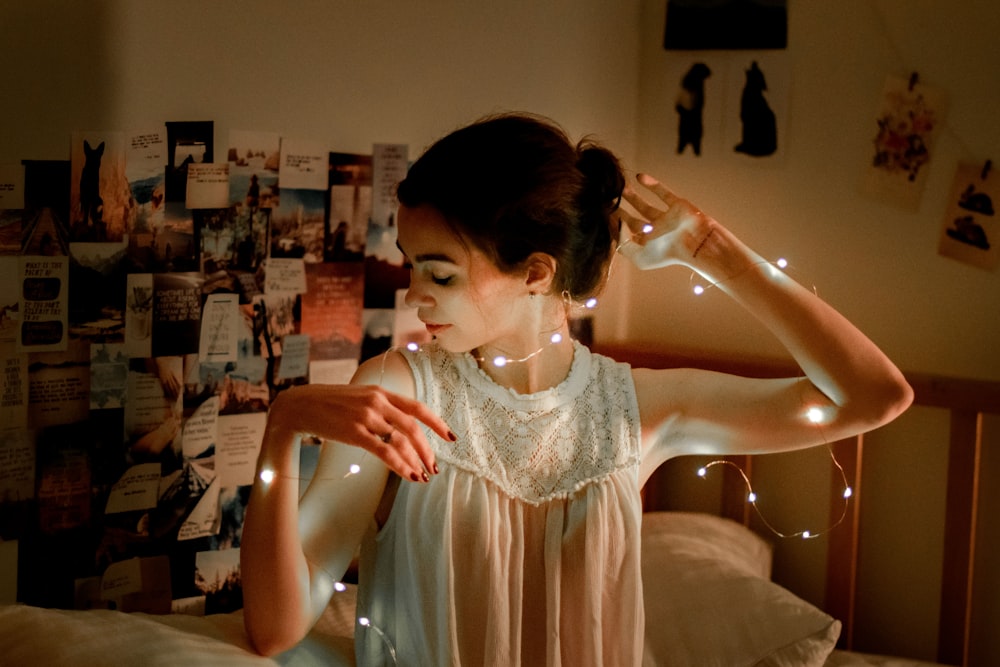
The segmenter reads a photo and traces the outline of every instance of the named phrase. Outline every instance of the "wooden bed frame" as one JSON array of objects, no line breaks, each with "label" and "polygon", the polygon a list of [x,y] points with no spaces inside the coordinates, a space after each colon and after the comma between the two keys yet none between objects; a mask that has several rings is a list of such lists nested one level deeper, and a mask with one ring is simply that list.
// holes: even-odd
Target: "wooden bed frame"
[{"label": "wooden bed frame", "polygon": [[[937,661],[943,664],[969,665],[973,590],[984,417],[1000,414],[1000,383],[906,373],[907,378],[915,392],[914,405],[947,409],[950,423],[944,537]],[[828,535],[824,610],[844,623],[838,648],[854,650],[855,613],[858,594],[859,528],[863,500],[862,477],[865,435],[830,443],[854,493],[844,514],[841,480],[837,475],[830,503],[831,524],[840,522]],[[776,377],[801,374],[794,364],[766,360],[730,359],[665,351],[654,346],[595,344],[593,350],[640,368],[695,367],[756,377]],[[746,502],[746,486],[736,467],[724,466],[721,514],[754,529],[751,505]],[[671,509],[660,505],[655,472],[644,489],[644,510]],[[750,478],[753,471],[753,455],[728,458]]]}]

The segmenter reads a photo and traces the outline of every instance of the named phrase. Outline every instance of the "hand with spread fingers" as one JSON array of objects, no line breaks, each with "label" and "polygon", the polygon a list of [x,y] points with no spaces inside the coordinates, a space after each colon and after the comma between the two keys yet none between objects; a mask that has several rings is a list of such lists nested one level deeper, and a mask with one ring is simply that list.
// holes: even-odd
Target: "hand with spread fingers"
[{"label": "hand with spread fingers", "polygon": [[657,204],[649,203],[634,187],[626,186],[622,196],[639,215],[634,215],[623,208],[619,209],[620,219],[629,229],[629,236],[619,247],[618,252],[630,259],[639,269],[653,269],[675,264],[689,265],[698,254],[701,245],[712,233],[718,223],[687,200],[680,197],[653,177],[641,173],[636,176],[638,182],[657,198],[664,208]]}]

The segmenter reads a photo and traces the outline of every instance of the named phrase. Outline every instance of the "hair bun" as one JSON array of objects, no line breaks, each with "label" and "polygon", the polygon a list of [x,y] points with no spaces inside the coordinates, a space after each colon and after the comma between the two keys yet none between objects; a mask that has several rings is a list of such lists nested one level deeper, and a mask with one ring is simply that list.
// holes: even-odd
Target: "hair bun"
[{"label": "hair bun", "polygon": [[578,159],[577,166],[585,178],[580,204],[588,208],[595,206],[606,215],[615,211],[620,203],[625,184],[625,180],[620,163],[615,155],[606,149],[585,139],[577,147]]}]

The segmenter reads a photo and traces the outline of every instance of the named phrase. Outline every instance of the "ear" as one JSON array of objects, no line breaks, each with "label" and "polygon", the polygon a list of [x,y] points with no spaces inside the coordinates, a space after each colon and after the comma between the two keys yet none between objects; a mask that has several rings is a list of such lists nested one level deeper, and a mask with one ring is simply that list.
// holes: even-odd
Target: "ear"
[{"label": "ear", "polygon": [[531,254],[526,261],[525,282],[529,293],[542,294],[549,292],[555,279],[558,264],[554,257],[546,253],[537,252]]}]

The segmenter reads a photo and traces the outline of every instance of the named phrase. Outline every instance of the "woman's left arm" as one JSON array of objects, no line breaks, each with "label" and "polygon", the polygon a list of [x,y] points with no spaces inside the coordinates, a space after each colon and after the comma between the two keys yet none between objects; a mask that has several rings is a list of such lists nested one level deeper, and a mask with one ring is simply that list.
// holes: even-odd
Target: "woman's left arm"
[{"label": "woman's left arm", "polygon": [[667,209],[650,204],[631,187],[623,195],[640,216],[621,212],[633,235],[619,250],[643,269],[678,264],[698,272],[756,316],[782,343],[804,372],[804,378],[754,379],[691,369],[657,371],[637,369],[633,372],[645,431],[654,431],[668,420],[675,436],[656,445],[655,458],[660,460],[686,453],[722,454],[779,451],[830,442],[876,428],[897,417],[912,402],[912,390],[899,370],[866,336],[837,311],[748,248],[725,227],[650,177],[641,174],[637,180],[660,199]]}]

